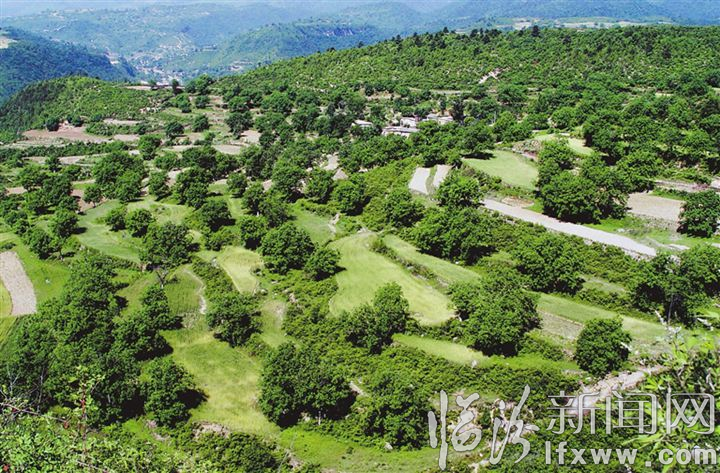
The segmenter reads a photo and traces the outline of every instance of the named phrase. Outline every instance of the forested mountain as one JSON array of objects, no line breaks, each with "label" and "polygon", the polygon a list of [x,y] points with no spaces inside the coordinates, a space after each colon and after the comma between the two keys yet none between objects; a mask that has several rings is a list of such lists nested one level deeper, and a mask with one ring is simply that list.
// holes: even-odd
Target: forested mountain
[{"label": "forested mountain", "polygon": [[240,77],[231,77],[223,80],[264,83],[295,83],[314,88],[324,88],[336,85],[390,85],[426,89],[440,88],[472,89],[491,71],[498,69],[503,82],[514,82],[537,86],[551,85],[561,77],[571,80],[582,80],[591,75],[606,74],[608,81],[624,85],[659,84],[670,79],[668,71],[683,72],[717,68],[720,64],[720,57],[716,52],[720,46],[720,27],[703,28],[659,26],[655,27],[631,27],[620,29],[590,30],[547,29],[503,34],[496,30],[482,31],[469,34],[436,34],[413,36],[403,40],[390,40],[370,47],[324,53],[282,62],[259,69]]},{"label": "forested mountain", "polygon": [[135,74],[133,68],[122,60],[114,64],[103,54],[90,51],[83,47],[49,40],[17,29],[0,29],[0,103],[13,94],[32,82],[71,75],[86,75],[112,81],[132,78]]},{"label": "forested mountain", "polygon": [[25,29],[50,38],[77,43],[126,57],[139,71],[156,78],[182,77],[188,79],[200,73],[226,74],[254,67],[258,64],[326,50],[352,47],[360,43],[369,44],[400,35],[437,31],[447,27],[451,29],[493,28],[508,29],[526,28],[532,25],[585,27],[618,25],[624,22],[655,23],[659,22],[712,24],[720,21],[715,1],[700,2],[659,0],[586,1],[582,0],[491,0],[475,1],[455,0],[439,2],[358,2],[304,2],[300,4],[281,1],[254,4],[250,2],[181,4],[172,6],[156,4],[133,9],[64,11],[30,16],[2,19],[3,23]]}]

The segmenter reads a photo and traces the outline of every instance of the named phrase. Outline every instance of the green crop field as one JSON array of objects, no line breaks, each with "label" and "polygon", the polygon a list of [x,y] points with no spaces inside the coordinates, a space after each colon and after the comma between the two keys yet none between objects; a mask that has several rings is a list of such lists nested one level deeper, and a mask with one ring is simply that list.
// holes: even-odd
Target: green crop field
[{"label": "green crop field", "polygon": [[376,290],[384,284],[395,282],[402,287],[404,295],[410,303],[410,309],[423,324],[438,324],[452,316],[449,298],[426,282],[413,276],[399,265],[370,249],[370,244],[375,235],[368,233],[363,233],[342,238],[331,245],[341,252],[340,266],[345,269],[336,275],[338,290],[330,302],[330,311],[336,315],[344,311],[348,311],[360,305],[371,301]]},{"label": "green crop field", "polygon": [[476,170],[484,172],[489,175],[500,178],[506,184],[512,186],[530,190],[534,189],[538,174],[536,165],[530,160],[516,153],[505,150],[492,150],[493,157],[488,159],[463,159],[463,163]]}]

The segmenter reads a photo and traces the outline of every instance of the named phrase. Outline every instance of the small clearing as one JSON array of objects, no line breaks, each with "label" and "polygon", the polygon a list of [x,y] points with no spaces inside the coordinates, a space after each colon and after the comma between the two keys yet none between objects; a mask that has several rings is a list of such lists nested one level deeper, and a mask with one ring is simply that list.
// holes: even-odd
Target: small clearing
[{"label": "small clearing", "polygon": [[12,306],[11,315],[17,316],[22,315],[31,314],[36,312],[37,302],[34,288],[25,270],[23,265],[16,252],[12,251],[0,252],[0,280],[10,296]]},{"label": "small clearing", "polygon": [[64,124],[56,131],[40,130],[28,130],[23,133],[24,137],[35,144],[46,143],[50,143],[58,141],[86,142],[99,143],[109,142],[109,139],[86,133],[86,126],[74,127],[70,125]]},{"label": "small clearing", "polygon": [[634,215],[667,221],[676,225],[679,224],[680,216],[684,203],[683,201],[653,195],[646,193],[633,193],[629,195],[628,202],[629,213]]},{"label": "small clearing", "polygon": [[506,184],[510,186],[523,188],[529,190],[534,190],[538,174],[537,168],[533,161],[517,153],[504,150],[494,150],[490,159],[464,159],[463,163],[477,171],[481,171],[491,176],[500,178]]}]

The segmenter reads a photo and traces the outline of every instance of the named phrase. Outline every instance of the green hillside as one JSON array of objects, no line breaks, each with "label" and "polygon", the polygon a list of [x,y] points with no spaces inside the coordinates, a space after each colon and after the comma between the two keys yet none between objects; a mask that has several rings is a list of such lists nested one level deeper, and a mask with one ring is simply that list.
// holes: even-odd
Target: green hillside
[{"label": "green hillside", "polygon": [[330,52],[283,62],[228,80],[246,83],[296,83],[320,89],[334,85],[386,84],[429,89],[472,89],[490,71],[501,68],[501,82],[516,82],[535,85],[551,85],[559,79],[582,80],[593,74],[607,74],[609,80],[628,85],[658,84],[667,79],[669,72],[698,72],[719,67],[720,27],[630,27],[601,30],[544,29],[536,36],[529,31],[502,34],[494,29],[480,34],[435,34],[415,36],[399,41],[387,41],[367,48]]},{"label": "green hillside", "polygon": [[113,81],[128,79],[134,76],[134,70],[124,62],[114,66],[105,55],[92,52],[80,46],[51,41],[17,29],[0,29],[0,103],[30,83],[43,80],[72,75],[83,75]]}]

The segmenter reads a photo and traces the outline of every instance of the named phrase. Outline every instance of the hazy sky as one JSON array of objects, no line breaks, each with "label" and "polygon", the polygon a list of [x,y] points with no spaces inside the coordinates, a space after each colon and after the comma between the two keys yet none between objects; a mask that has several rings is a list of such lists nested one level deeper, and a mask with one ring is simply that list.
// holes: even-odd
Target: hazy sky
[{"label": "hazy sky", "polygon": [[[353,3],[372,3],[379,0],[113,0],[0,0],[0,17],[15,16],[38,13],[49,10],[80,9],[88,8],[97,9],[124,9],[144,6],[154,4],[182,4],[205,3],[226,3],[239,5],[265,3],[281,6],[290,7],[295,3],[302,3],[306,9],[309,5],[319,13],[330,11],[337,11]],[[394,0],[410,4],[417,9],[424,9],[444,0]]]}]

